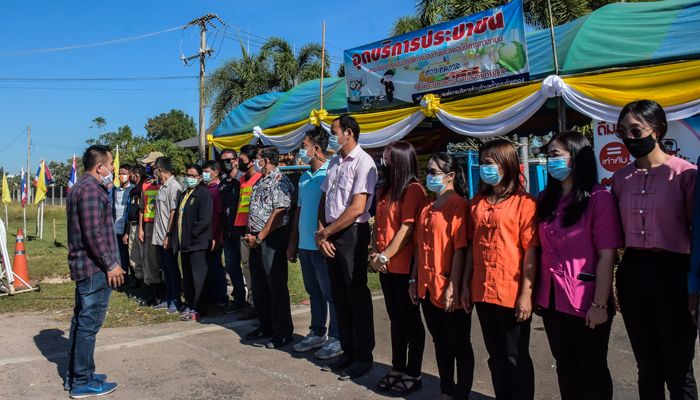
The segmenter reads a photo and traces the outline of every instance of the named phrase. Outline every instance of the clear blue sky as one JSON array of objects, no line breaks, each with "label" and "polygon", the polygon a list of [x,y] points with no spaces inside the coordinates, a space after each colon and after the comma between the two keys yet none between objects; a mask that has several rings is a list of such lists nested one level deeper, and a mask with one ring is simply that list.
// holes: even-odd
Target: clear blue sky
[{"label": "clear blue sky", "polygon": [[[47,1],[1,2],[0,7],[0,64],[0,78],[102,78],[194,76],[199,74],[198,64],[185,68],[180,60],[180,46],[185,56],[195,55],[199,45],[198,29],[192,28],[174,31],[125,43],[23,55],[7,55],[12,52],[73,46],[121,39],[160,31],[180,26],[201,15],[215,13],[228,24],[262,37],[279,36],[298,44],[321,40],[322,21],[326,20],[326,44],[331,56],[342,57],[342,49],[351,48],[385,38],[393,20],[414,10],[413,0],[335,2],[306,0],[276,1],[129,1],[77,1],[65,2]],[[97,129],[90,129],[92,119],[99,116],[107,120],[107,131],[128,124],[137,135],[145,135],[146,118],[175,109],[181,109],[198,120],[197,79],[192,80],[67,82],[32,82],[0,81],[0,151],[31,123],[32,149],[32,172],[36,171],[41,156],[48,161],[63,161],[81,152],[88,138],[97,136]],[[25,135],[0,154],[0,164],[10,173],[19,172],[21,166],[26,167],[27,140]],[[207,69],[216,68],[225,57],[241,55],[240,44],[225,39],[218,58],[207,60]],[[7,86],[45,88],[133,89],[153,88],[190,90],[155,91],[6,89]],[[258,50],[251,41],[251,52]],[[216,46],[217,51],[221,40],[217,37]]]}]

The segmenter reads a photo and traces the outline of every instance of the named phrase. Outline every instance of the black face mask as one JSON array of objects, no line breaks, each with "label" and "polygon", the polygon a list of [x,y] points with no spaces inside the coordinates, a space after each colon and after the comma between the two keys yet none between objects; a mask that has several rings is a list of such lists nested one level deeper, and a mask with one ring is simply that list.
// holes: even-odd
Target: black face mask
[{"label": "black face mask", "polygon": [[242,164],[240,161],[239,163],[239,167],[238,169],[243,172],[247,172],[250,168],[252,164],[253,163]]},{"label": "black face mask", "polygon": [[651,134],[648,136],[643,138],[637,139],[633,139],[627,138],[623,139],[623,142],[629,151],[631,155],[635,158],[641,158],[646,156],[651,153],[654,149],[656,145],[656,141]]},{"label": "black face mask", "polygon": [[384,180],[387,180],[389,178],[391,171],[391,166],[383,165],[381,165],[381,171],[384,178]]},{"label": "black face mask", "polygon": [[233,168],[233,160],[231,159],[226,159],[228,160],[224,160],[224,167],[225,171],[231,171]]}]

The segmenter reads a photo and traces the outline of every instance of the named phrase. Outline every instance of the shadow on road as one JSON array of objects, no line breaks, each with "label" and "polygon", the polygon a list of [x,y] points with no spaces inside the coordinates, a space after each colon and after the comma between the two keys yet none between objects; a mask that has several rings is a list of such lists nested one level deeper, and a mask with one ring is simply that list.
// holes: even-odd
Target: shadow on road
[{"label": "shadow on road", "polygon": [[41,352],[44,357],[49,361],[56,364],[57,374],[62,380],[66,373],[68,360],[67,359],[67,349],[68,339],[64,337],[64,331],[55,328],[41,330],[38,335],[34,336],[34,341],[36,346]]}]

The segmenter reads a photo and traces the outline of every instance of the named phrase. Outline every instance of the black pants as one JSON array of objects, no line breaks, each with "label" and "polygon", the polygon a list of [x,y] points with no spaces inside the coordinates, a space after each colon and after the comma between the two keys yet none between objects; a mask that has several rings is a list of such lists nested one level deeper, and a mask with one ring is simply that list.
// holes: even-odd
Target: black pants
[{"label": "black pants", "polygon": [[[452,396],[456,399],[468,399],[473,384],[475,361],[471,340],[471,314],[467,314],[463,309],[458,309],[453,312],[449,313],[433,304],[430,299],[430,294],[426,293],[425,299],[421,300],[425,321],[433,340],[440,379],[441,393]],[[457,383],[454,382],[455,370],[455,360],[457,367]]]},{"label": "black pants", "polygon": [[356,361],[369,362],[373,360],[372,352],[375,346],[373,311],[371,293],[367,285],[368,253],[368,248],[370,240],[370,229],[368,223],[356,223],[329,238],[336,248],[334,258],[326,258],[330,280],[332,296],[338,320],[339,340],[346,356]]},{"label": "black pants", "polygon": [[591,329],[585,325],[586,318],[555,310],[554,303],[554,290],[550,289],[552,294],[548,308],[541,309],[542,318],[552,354],[556,360],[558,381],[562,400],[613,400],[613,384],[607,361],[608,345],[614,313],[612,301],[608,303],[608,321]]},{"label": "black pants", "polygon": [[287,241],[288,237],[286,227],[280,227],[268,235],[258,247],[250,249],[249,261],[252,287],[255,294],[255,308],[260,323],[259,328],[266,333],[273,333],[275,337],[285,337],[293,334],[293,325],[291,313],[290,298],[288,287],[288,270],[286,256]]},{"label": "black pants", "polygon": [[379,273],[379,277],[391,326],[392,362],[392,370],[396,372],[403,372],[412,377],[420,377],[425,343],[425,329],[421,318],[419,306],[413,304],[408,293],[410,274]]},{"label": "black pants", "polygon": [[129,271],[131,270],[131,274],[134,275],[133,269],[131,269],[130,267],[130,262],[129,249],[128,244],[123,243],[123,234],[116,234],[117,243],[119,254],[120,252],[119,264],[123,271],[125,271],[124,280],[124,284],[129,284]]},{"label": "black pants", "polygon": [[475,303],[485,345],[489,355],[488,365],[491,372],[493,386],[497,400],[523,399],[532,400],[534,396],[534,366],[529,353],[530,331],[532,318],[522,322],[517,322],[514,309],[482,302]]},{"label": "black pants", "polygon": [[687,275],[690,269],[690,259],[688,254],[642,251],[627,248],[617,272],[617,286],[621,312],[638,367],[638,387],[641,400],[665,398],[664,383],[670,393],[671,400],[690,399],[698,399],[696,383],[692,363],[694,357],[697,329],[692,320],[688,307]]},{"label": "black pants", "polygon": [[209,267],[206,261],[206,250],[196,250],[198,251],[181,252],[182,269],[183,275],[184,296],[188,306],[203,317],[207,315],[208,305],[207,293],[205,289],[205,285]]}]

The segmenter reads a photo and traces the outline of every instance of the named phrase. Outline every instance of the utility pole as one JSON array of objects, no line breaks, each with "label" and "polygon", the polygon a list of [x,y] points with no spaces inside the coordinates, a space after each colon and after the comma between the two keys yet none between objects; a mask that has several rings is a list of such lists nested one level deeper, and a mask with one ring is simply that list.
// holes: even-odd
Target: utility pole
[{"label": "utility pole", "polygon": [[[30,137],[31,133],[31,126],[32,125],[28,124],[28,131],[27,138],[28,142],[27,153],[27,176],[26,180],[27,194],[27,202],[31,203],[32,199],[32,193],[30,179],[31,175],[30,158],[30,153],[31,153],[30,149],[31,141]],[[26,231],[25,234],[26,236]]]},{"label": "utility pole", "polygon": [[201,166],[206,160],[206,148],[205,125],[205,102],[203,88],[204,88],[205,74],[205,58],[215,51],[211,49],[206,48],[206,22],[217,17],[217,14],[210,14],[194,19],[184,26],[183,29],[190,26],[199,25],[200,27],[200,47],[197,55],[184,59],[185,66],[188,61],[196,58],[200,58],[200,81],[199,88],[200,92],[199,99],[199,161]]}]

